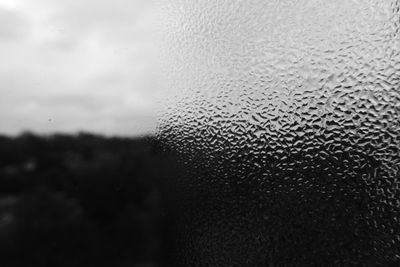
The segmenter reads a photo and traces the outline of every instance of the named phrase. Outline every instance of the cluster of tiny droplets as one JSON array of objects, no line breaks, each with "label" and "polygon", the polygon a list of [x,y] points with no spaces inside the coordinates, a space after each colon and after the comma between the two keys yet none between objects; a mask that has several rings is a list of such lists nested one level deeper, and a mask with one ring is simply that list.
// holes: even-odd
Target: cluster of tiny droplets
[{"label": "cluster of tiny droplets", "polygon": [[165,83],[170,95],[160,116],[157,136],[164,146],[177,154],[180,161],[189,171],[170,181],[170,193],[176,200],[181,216],[176,219],[179,231],[176,242],[176,266],[372,266],[394,264],[400,257],[400,0],[342,0],[328,1],[322,0],[246,1],[232,0],[184,1],[172,2],[165,10],[166,37],[164,41]]}]

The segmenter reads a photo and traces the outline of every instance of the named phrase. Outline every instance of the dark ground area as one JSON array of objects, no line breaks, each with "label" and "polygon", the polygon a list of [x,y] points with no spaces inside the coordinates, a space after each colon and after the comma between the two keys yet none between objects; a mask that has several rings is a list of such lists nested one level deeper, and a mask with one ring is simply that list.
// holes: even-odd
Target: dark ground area
[{"label": "dark ground area", "polygon": [[152,138],[108,138],[89,134],[40,136],[26,133],[16,137],[0,136],[0,256],[1,266],[157,266],[163,266],[168,230],[157,183],[162,177],[154,152]]}]

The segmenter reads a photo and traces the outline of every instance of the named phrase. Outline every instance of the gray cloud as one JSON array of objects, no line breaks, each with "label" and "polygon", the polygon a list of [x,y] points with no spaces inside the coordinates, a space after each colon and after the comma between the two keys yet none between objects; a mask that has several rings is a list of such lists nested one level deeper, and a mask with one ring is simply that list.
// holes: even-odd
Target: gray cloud
[{"label": "gray cloud", "polygon": [[[149,33],[148,18],[152,16],[152,8],[148,1],[140,0],[116,0],[112,1],[96,0],[69,1],[65,0],[16,0],[16,5],[10,8],[1,8],[3,0],[0,0],[0,72],[0,128],[3,133],[13,134],[26,130],[31,130],[46,133],[50,132],[86,130],[109,134],[133,135],[151,131],[155,126],[152,108],[154,103],[152,90],[156,85]],[[1,42],[4,38],[9,42]]]},{"label": "gray cloud", "polygon": [[6,9],[0,6],[0,41],[17,40],[15,39],[24,38],[28,32],[29,25],[22,15],[18,12]]}]

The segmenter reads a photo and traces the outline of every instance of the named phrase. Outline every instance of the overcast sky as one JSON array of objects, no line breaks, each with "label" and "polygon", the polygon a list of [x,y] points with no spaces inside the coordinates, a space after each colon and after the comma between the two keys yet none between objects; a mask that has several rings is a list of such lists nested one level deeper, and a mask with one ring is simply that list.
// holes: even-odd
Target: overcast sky
[{"label": "overcast sky", "polygon": [[147,0],[0,0],[0,133],[15,134],[27,130],[40,133],[88,131],[112,135],[134,135],[146,133],[152,130],[155,126],[153,113],[154,107],[153,94],[156,87],[153,54],[154,45],[151,35],[155,14],[155,7]]}]

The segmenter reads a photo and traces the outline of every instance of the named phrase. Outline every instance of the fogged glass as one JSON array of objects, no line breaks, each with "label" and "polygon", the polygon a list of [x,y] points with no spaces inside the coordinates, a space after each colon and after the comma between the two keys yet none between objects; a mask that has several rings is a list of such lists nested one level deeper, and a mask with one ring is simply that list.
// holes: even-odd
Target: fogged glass
[{"label": "fogged glass", "polygon": [[157,136],[164,150],[174,155],[181,169],[180,173],[165,181],[164,191],[169,203],[176,235],[172,237],[171,254],[172,262],[177,266],[368,266],[396,264],[400,258],[400,18],[400,0],[355,0],[213,1],[169,1],[162,8],[163,45],[161,55],[166,96],[159,117]]}]

